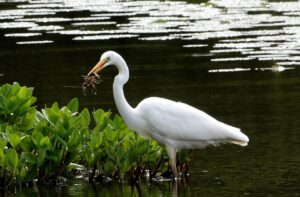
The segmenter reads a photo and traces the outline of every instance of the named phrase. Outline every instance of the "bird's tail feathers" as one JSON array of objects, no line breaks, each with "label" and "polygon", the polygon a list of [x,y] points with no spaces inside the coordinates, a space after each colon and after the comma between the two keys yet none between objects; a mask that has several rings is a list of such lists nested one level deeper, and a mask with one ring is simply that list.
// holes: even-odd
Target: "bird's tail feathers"
[{"label": "bird's tail feathers", "polygon": [[248,145],[248,141],[244,141],[234,140],[230,140],[232,141],[228,141],[231,143],[242,146],[247,146]]}]

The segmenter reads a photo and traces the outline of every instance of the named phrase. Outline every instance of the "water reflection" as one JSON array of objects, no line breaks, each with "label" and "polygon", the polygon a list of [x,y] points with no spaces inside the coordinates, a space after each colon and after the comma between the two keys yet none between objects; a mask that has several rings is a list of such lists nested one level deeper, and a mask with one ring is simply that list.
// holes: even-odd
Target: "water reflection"
[{"label": "water reflection", "polygon": [[[3,8],[0,13],[0,29],[4,30],[11,29],[10,33],[3,32],[6,37],[17,34],[20,28],[29,35],[33,31],[37,34],[43,33],[41,40],[45,37],[51,37],[50,42],[37,42],[41,44],[55,43],[60,42],[56,35],[70,35],[73,40],[79,42],[98,40],[135,38],[145,41],[182,40],[186,42],[182,46],[204,44],[199,42],[213,39],[214,43],[208,47],[213,56],[212,61],[236,61],[257,59],[263,61],[275,61],[281,64],[298,65],[300,60],[293,55],[299,55],[299,27],[300,7],[299,2],[276,2],[261,0],[252,1],[214,0],[197,3],[189,3],[185,1],[143,1],[102,1],[92,0],[78,1],[64,0],[50,1],[42,0],[34,2],[23,0],[21,1],[10,1],[6,7],[5,1],[0,1]],[[26,42],[36,44],[34,37],[28,40],[16,39],[15,43]],[[218,51],[222,51],[222,56],[227,56],[227,58],[220,57]],[[233,49],[237,54],[232,54]]]},{"label": "water reflection", "polygon": [[294,68],[296,67],[285,67],[278,65],[274,65],[276,66],[267,67],[257,68],[251,69],[253,68],[238,68],[222,69],[211,69],[208,71],[209,73],[224,72],[242,72],[255,70],[256,71],[267,71],[278,72],[282,72],[286,70],[296,69]]},{"label": "water reflection", "polygon": [[[49,186],[39,185],[35,185],[29,188],[25,188],[17,191],[17,196],[28,196],[35,197],[41,196],[45,197],[60,196],[68,196],[72,197],[79,196],[93,196],[97,197],[104,196],[154,196],[170,196],[174,197],[187,196],[195,196],[190,187],[187,179],[183,179],[175,181],[159,182],[154,182],[150,184],[149,182],[145,182],[131,186],[125,183],[105,184],[98,184],[100,183],[91,184],[86,181],[78,180],[74,179],[65,184],[61,186],[47,185]],[[6,192],[2,191],[5,196],[15,196],[14,191]]]}]

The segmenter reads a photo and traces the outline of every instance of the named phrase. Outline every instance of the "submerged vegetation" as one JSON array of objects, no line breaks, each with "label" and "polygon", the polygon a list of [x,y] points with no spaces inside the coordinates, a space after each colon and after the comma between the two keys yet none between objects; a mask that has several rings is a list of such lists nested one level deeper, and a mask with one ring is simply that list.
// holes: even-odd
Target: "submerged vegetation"
[{"label": "submerged vegetation", "polygon": [[[22,87],[17,83],[11,84],[5,84],[0,87],[0,130],[1,134],[0,143],[0,187],[5,188],[16,185],[30,184],[34,182],[41,183],[56,182],[61,177],[71,177],[79,173],[87,176],[90,182],[96,181],[109,181],[113,180],[121,182],[126,181],[133,183],[137,183],[141,177],[149,176],[150,180],[163,172],[168,171],[169,167],[167,155],[164,149],[155,141],[143,139],[135,133],[129,130],[120,116],[116,115],[112,117],[111,112],[106,112],[101,109],[96,110],[91,113],[86,108],[79,112],[79,106],[78,101],[75,97],[66,106],[60,107],[56,102],[52,106],[37,110],[34,105],[36,98],[32,95],[34,88]],[[187,157],[184,153],[180,153],[178,162],[181,167],[186,168]]]}]

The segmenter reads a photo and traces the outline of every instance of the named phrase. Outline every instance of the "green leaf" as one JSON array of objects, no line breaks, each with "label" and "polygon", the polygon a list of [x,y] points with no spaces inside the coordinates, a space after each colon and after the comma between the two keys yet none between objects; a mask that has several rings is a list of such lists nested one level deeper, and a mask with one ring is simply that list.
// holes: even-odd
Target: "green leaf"
[{"label": "green leaf", "polygon": [[61,137],[57,136],[56,135],[57,140],[66,148],[68,147],[67,142],[62,139]]},{"label": "green leaf", "polygon": [[28,96],[33,94],[33,92],[34,88],[32,87],[27,87],[27,91],[28,95],[27,93]]},{"label": "green leaf", "polygon": [[50,140],[48,136],[46,136],[42,138],[40,142],[40,147],[42,147],[51,149],[51,144]]},{"label": "green leaf", "polygon": [[18,97],[23,98],[27,97],[28,96],[28,92],[27,87],[24,86],[20,88],[17,94]]},{"label": "green leaf", "polygon": [[94,149],[100,148],[99,147],[102,143],[103,138],[103,134],[98,132],[93,132],[91,135],[91,143]]},{"label": "green leaf", "polygon": [[109,176],[113,173],[115,165],[114,167],[114,164],[109,160],[107,160],[104,165],[104,171],[103,171],[105,176]]},{"label": "green leaf", "polygon": [[105,128],[109,119],[111,112],[105,112],[104,110],[100,109],[96,110],[94,113],[93,111],[93,116],[97,126],[102,130],[104,128]]},{"label": "green leaf", "polygon": [[85,160],[89,165],[90,168],[94,163],[95,161],[94,158],[95,160],[94,154],[89,151],[85,151],[83,155]]},{"label": "green leaf", "polygon": [[30,111],[26,112],[22,117],[20,120],[20,123],[25,130],[27,131],[33,129],[34,126],[37,120],[36,119],[36,112],[35,114],[36,110],[33,108],[31,108]]},{"label": "green leaf", "polygon": [[[54,131],[57,137],[58,137],[62,138],[60,139],[64,141],[65,144],[68,137],[68,129],[67,131],[64,127],[64,125],[60,124],[58,125],[57,126]],[[67,121],[62,121],[65,122]]]},{"label": "green leaf", "polygon": [[5,112],[7,110],[8,100],[4,95],[0,94],[0,109],[3,109]]},{"label": "green leaf", "polygon": [[132,163],[127,160],[125,160],[120,167],[122,172],[125,173],[129,171]]},{"label": "green leaf", "polygon": [[78,112],[78,99],[77,98],[73,98],[67,105],[67,108],[73,113]]},{"label": "green leaf", "polygon": [[55,111],[59,111],[59,106],[57,102],[53,103],[50,109],[54,110]]},{"label": "green leaf", "polygon": [[44,116],[43,113],[42,113],[39,111],[37,111],[36,116],[37,121],[39,122],[43,120],[44,120]]},{"label": "green leaf", "polygon": [[4,84],[4,85],[0,87],[0,93],[2,93],[4,97],[7,97],[11,90],[11,85],[9,84]]},{"label": "green leaf", "polygon": [[59,155],[58,159],[59,157],[59,162],[61,162],[63,158],[65,151],[63,149],[59,150],[59,152],[58,157]]},{"label": "green leaf", "polygon": [[4,163],[5,159],[5,156],[3,150],[4,149],[0,149],[0,165],[3,169],[5,165]]},{"label": "green leaf", "polygon": [[32,134],[31,138],[34,144],[39,147],[40,146],[40,142],[43,138],[44,137],[41,132],[37,129],[35,129]]},{"label": "green leaf", "polygon": [[26,100],[24,99],[19,99],[18,97],[14,96],[12,96],[9,101],[7,108],[8,108],[10,114],[11,113],[18,114],[19,112],[20,105]]},{"label": "green leaf", "polygon": [[105,149],[107,156],[113,161],[117,163],[118,159],[118,158],[115,151],[112,146],[106,146]]},{"label": "green leaf", "polygon": [[11,87],[11,93],[12,95],[16,95],[18,92],[20,88],[20,87],[19,83],[16,82],[15,81]]},{"label": "green leaf", "polygon": [[76,131],[74,131],[69,138],[68,143],[68,147],[69,149],[74,147],[78,145],[78,143],[79,145],[81,141],[81,137],[80,134]]},{"label": "green leaf", "polygon": [[140,142],[140,143],[136,145],[136,149],[137,149],[140,155],[143,155],[147,153],[147,148],[148,150],[147,144],[143,141]]},{"label": "green leaf", "polygon": [[30,97],[26,99],[25,102],[22,103],[19,108],[19,116],[21,116],[26,113],[30,111],[31,109],[31,105],[35,102],[36,98],[32,97]]},{"label": "green leaf", "polygon": [[116,135],[114,134],[117,133],[113,131],[110,127],[106,127],[104,131],[103,131],[105,139],[106,140],[109,142],[114,142],[115,140]]},{"label": "green leaf", "polygon": [[21,141],[20,137],[16,134],[9,134],[9,142],[14,149],[16,148]]},{"label": "green leaf", "polygon": [[17,150],[11,149],[9,149],[6,153],[6,154],[5,158],[8,166],[14,170],[17,168],[18,162],[18,155],[16,151]]},{"label": "green leaf", "polygon": [[81,117],[82,117],[85,122],[85,126],[86,124],[88,126],[90,123],[90,114],[87,108],[85,108],[81,111],[80,116]]},{"label": "green leaf", "polygon": [[5,146],[7,145],[7,141],[5,139],[1,138],[0,139],[0,149],[3,150],[4,150]]},{"label": "green leaf", "polygon": [[50,120],[47,110],[43,109],[42,110],[43,118],[47,120],[50,124],[54,125],[54,123]]},{"label": "green leaf", "polygon": [[19,175],[22,179],[23,178],[26,176],[26,171],[25,167],[22,167]]},{"label": "green leaf", "polygon": [[24,153],[23,151],[22,156],[23,157],[24,157],[26,161],[27,162],[31,164],[36,164],[37,160],[33,154],[33,153],[28,152]]},{"label": "green leaf", "polygon": [[44,164],[46,157],[46,150],[44,149],[39,149],[37,152],[37,163],[38,167],[44,166],[42,165]]},{"label": "green leaf", "polygon": [[129,151],[127,157],[130,163],[133,163],[137,161],[139,157],[139,155],[138,150],[137,150],[133,148],[130,150]]},{"label": "green leaf", "polygon": [[113,122],[114,127],[117,129],[121,129],[122,128],[124,120],[123,122],[123,120],[120,116],[116,115],[115,116]]}]

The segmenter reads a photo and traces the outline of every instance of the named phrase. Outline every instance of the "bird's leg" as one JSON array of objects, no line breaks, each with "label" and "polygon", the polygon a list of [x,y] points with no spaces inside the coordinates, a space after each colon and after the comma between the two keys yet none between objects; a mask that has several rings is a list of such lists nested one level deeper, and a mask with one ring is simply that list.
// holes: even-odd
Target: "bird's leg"
[{"label": "bird's leg", "polygon": [[147,160],[147,167],[149,171],[149,175],[150,181],[152,177],[151,176],[151,169],[149,163],[149,142],[150,144],[149,139],[145,140],[147,141],[147,157],[148,155]]},{"label": "bird's leg", "polygon": [[171,161],[171,165],[174,178],[174,179],[177,178],[178,175],[177,171],[176,162],[176,149],[173,147],[169,145],[166,145],[167,152],[169,157]]}]

